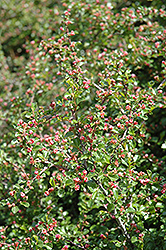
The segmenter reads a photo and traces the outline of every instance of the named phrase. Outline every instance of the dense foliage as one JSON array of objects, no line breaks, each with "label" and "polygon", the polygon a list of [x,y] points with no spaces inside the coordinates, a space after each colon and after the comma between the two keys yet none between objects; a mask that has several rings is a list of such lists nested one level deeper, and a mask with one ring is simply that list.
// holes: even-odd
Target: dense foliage
[{"label": "dense foliage", "polygon": [[165,179],[166,169],[166,94],[165,90],[166,60],[166,11],[163,1],[117,1],[87,0],[83,1],[21,0],[5,0],[0,5],[0,24],[1,30],[0,53],[0,124],[1,128],[0,137],[0,249],[89,249],[93,250],[104,249],[149,249],[162,250],[166,249],[166,185]]}]

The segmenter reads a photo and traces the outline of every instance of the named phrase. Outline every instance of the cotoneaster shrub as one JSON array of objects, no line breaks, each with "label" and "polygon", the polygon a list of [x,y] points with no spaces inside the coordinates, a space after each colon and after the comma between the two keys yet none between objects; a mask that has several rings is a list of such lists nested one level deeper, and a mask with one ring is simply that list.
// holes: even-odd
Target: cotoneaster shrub
[{"label": "cotoneaster shrub", "polygon": [[[3,116],[1,123],[5,129],[1,139],[1,188],[2,192],[1,201],[1,249],[161,249],[165,249],[165,195],[166,185],[164,176],[165,170],[164,156],[165,144],[164,122],[165,106],[165,84],[164,80],[165,68],[165,29],[160,20],[165,18],[165,10],[137,5],[120,8],[118,3],[102,1],[72,2],[66,1],[62,6],[66,9],[63,15],[59,17],[59,23],[56,33],[50,35],[43,29],[46,35],[40,42],[33,40],[24,46],[28,54],[27,65],[16,73],[11,73],[7,66],[8,71],[2,72],[10,78],[10,84],[6,83],[7,87],[3,90],[1,111]],[[158,110],[163,114],[157,138],[153,135],[153,128],[158,121],[153,117]],[[12,77],[15,87],[8,92]],[[154,146],[155,139],[158,143],[157,151]],[[6,66],[5,58],[2,52],[3,62]],[[42,17],[49,23],[47,16]],[[160,156],[158,149],[163,150]],[[5,90],[8,94],[6,98]]]}]

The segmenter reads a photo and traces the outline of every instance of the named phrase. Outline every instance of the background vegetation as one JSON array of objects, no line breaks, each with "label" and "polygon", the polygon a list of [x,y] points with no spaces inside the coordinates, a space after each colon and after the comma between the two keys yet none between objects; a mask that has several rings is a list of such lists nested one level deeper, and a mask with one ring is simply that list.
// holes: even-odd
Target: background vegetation
[{"label": "background vegetation", "polygon": [[166,171],[166,118],[165,101],[166,97],[165,86],[166,64],[166,14],[164,1],[113,1],[91,0],[84,1],[20,0],[4,0],[0,4],[0,137],[0,249],[145,249],[166,250],[166,199],[165,195],[166,187],[165,177]]}]

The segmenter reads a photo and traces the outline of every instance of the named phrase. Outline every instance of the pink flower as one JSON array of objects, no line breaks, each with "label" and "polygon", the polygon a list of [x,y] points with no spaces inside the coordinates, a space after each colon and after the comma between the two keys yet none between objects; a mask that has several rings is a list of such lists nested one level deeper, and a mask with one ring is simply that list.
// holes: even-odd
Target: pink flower
[{"label": "pink flower", "polygon": [[83,174],[86,175],[87,175],[87,171],[85,170],[83,170]]},{"label": "pink flower", "polygon": [[25,197],[25,193],[21,192],[21,197],[24,198]]},{"label": "pink flower", "polygon": [[67,250],[69,246],[67,245],[66,245],[60,250]]},{"label": "pink flower", "polygon": [[60,239],[61,237],[61,235],[59,234],[57,234],[55,235],[56,239]]},{"label": "pink flower", "polygon": [[43,234],[47,234],[47,230],[45,229],[43,229],[42,232]]},{"label": "pink flower", "polygon": [[79,183],[80,181],[81,180],[77,177],[78,178],[74,178],[73,180],[75,183]]},{"label": "pink flower", "polygon": [[80,188],[80,185],[76,184],[75,185],[75,189],[77,192]]},{"label": "pink flower", "polygon": [[11,191],[8,193],[12,196],[14,196],[15,192],[15,190]]},{"label": "pink flower", "polygon": [[86,176],[84,179],[84,182],[88,182],[88,178]]},{"label": "pink flower", "polygon": [[47,191],[46,190],[44,194],[47,196],[49,195],[49,192]]}]

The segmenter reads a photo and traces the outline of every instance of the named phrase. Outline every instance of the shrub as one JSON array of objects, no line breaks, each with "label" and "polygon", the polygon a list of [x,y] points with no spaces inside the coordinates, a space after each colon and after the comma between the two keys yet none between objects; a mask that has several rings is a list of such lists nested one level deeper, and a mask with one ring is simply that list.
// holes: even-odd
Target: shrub
[{"label": "shrub", "polygon": [[[127,7],[121,6],[121,2],[97,1],[65,1],[59,12],[65,8],[63,16],[57,17],[57,30],[48,31],[45,27],[41,27],[43,34],[41,40],[37,34],[35,39],[22,46],[30,55],[23,58],[27,63],[25,67],[19,67],[19,72],[14,72],[8,68],[3,51],[1,55],[7,72],[1,68],[5,82],[8,76],[9,78],[2,93],[2,109],[3,115],[1,123],[5,131],[2,135],[1,144],[1,188],[2,192],[1,201],[2,216],[1,221],[1,241],[0,245],[2,249],[134,249],[165,249],[165,193],[166,187],[164,175],[165,171],[164,155],[165,149],[165,91],[165,83],[164,76],[166,68],[165,55],[165,37],[166,31],[161,21],[165,19],[165,10],[142,6],[137,3]],[[154,135],[154,127],[161,113],[158,134]],[[42,17],[46,27],[49,22],[49,17],[44,12]]]}]

